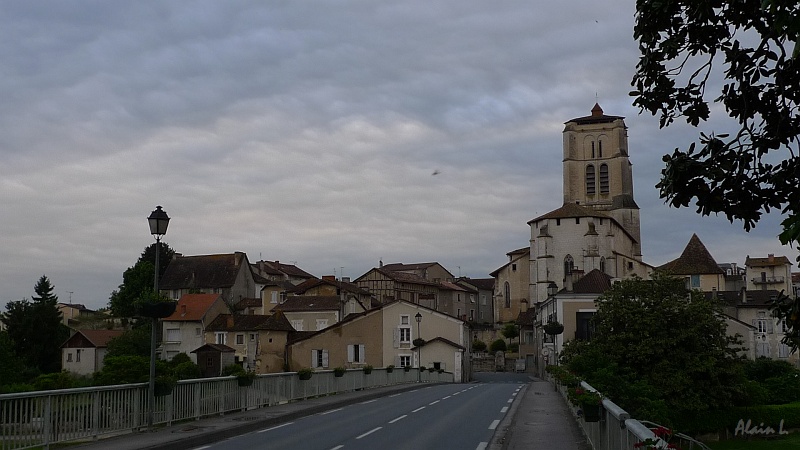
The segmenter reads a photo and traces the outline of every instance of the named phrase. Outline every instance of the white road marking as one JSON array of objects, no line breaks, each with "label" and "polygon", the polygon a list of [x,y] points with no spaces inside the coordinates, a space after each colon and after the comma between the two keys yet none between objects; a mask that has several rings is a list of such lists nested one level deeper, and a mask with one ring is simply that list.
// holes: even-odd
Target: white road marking
[{"label": "white road marking", "polygon": [[512,398],[508,400],[507,403],[512,403],[514,399]]},{"label": "white road marking", "polygon": [[507,412],[508,411],[508,407],[505,407],[501,408],[501,413],[503,413],[503,414]]},{"label": "white road marking", "polygon": [[289,422],[283,424],[266,429],[258,431],[257,433],[261,433],[273,430],[290,425],[294,423],[295,422]]},{"label": "white road marking", "polygon": [[335,412],[341,411],[344,408],[340,408],[331,410],[321,413],[320,414],[320,415],[324,415],[329,414]]},{"label": "white road marking", "polygon": [[211,447],[210,445],[206,445],[206,446],[199,447],[192,450],[203,450]]},{"label": "white road marking", "polygon": [[496,428],[499,424],[500,420],[495,420],[490,424],[489,429],[492,430],[496,429]]},{"label": "white road marking", "polygon": [[488,444],[487,442],[480,442],[476,448],[476,450],[484,450],[487,448]]},{"label": "white road marking", "polygon": [[425,406],[423,406],[421,407],[411,411],[413,413],[417,412],[421,410],[425,409]]},{"label": "white road marking", "polygon": [[331,450],[338,450],[344,447],[344,445],[339,445],[337,446],[332,448]]},{"label": "white road marking", "polygon": [[387,397],[393,398],[391,397],[396,397],[401,395],[401,393],[396,393],[398,394],[394,394]]},{"label": "white road marking", "polygon": [[439,402],[441,400],[438,400],[434,401],[430,403],[429,404],[429,405],[433,405]]},{"label": "white road marking", "polygon": [[511,396],[516,396],[517,394],[517,392],[515,392],[511,394],[513,395]]},{"label": "white road marking", "polygon": [[451,397],[451,395],[450,395],[443,397],[442,400],[447,399]]},{"label": "white road marking", "polygon": [[362,402],[359,403],[361,404],[366,404],[371,403],[377,401],[377,399],[371,399],[373,400],[369,400]]},{"label": "white road marking", "polygon": [[408,416],[406,415],[402,415],[388,422],[390,424],[392,424],[398,421],[403,419],[404,418]]},{"label": "white road marking", "polygon": [[377,427],[363,434],[356,437],[355,439],[360,439],[377,431],[383,428],[381,427]]}]

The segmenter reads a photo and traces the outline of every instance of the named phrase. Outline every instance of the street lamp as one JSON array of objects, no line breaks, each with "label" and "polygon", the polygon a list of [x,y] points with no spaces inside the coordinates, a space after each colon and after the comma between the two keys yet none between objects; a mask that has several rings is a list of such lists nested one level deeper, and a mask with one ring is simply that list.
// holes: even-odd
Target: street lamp
[{"label": "street lamp", "polygon": [[[419,345],[418,347],[417,345],[418,355],[418,382],[421,382],[421,371],[422,373],[421,366],[422,368],[421,359],[421,345]],[[418,326],[418,339],[421,339],[420,330],[420,323],[422,319],[422,315],[419,311],[415,316],[416,321]]]},{"label": "street lamp", "polygon": [[[168,224],[170,219],[165,211],[163,211],[161,206],[157,206],[148,218],[151,234],[156,238],[155,259],[154,290],[154,294],[157,298],[159,294],[159,271],[160,241],[162,236],[166,234]],[[148,395],[148,428],[152,429],[154,420],[155,386],[155,358],[156,340],[158,321],[158,317],[153,317],[151,324],[150,361]]]}]

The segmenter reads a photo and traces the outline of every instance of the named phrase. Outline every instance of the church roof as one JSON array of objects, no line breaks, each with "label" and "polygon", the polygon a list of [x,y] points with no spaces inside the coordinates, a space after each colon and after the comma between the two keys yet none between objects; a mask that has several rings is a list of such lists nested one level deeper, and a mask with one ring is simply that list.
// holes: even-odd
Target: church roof
[{"label": "church roof", "polygon": [[722,274],[724,273],[696,234],[693,234],[680,257],[665,264],[656,269],[676,275]]},{"label": "church roof", "polygon": [[566,203],[561,207],[529,221],[528,224],[541,220],[548,219],[557,219],[583,217],[594,217],[614,220],[612,217],[602,212],[573,203]]},{"label": "church roof", "polygon": [[564,123],[566,124],[572,122],[581,125],[587,124],[604,123],[609,123],[619,119],[625,119],[621,116],[617,116],[605,115],[601,107],[596,103],[591,111],[591,115],[572,119]]},{"label": "church roof", "polygon": [[572,292],[583,294],[601,294],[612,287],[611,277],[597,269],[594,269],[573,283],[573,288]]}]

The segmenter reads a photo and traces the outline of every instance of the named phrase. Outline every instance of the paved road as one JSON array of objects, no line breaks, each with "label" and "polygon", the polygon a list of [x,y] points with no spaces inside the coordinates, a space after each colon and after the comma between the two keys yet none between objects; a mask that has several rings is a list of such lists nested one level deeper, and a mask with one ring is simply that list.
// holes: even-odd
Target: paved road
[{"label": "paved road", "polygon": [[434,448],[457,449],[485,449],[495,429],[503,418],[522,387],[530,379],[526,377],[510,377],[506,374],[490,382],[430,386],[338,408],[253,432],[200,448],[217,450],[278,449],[293,448],[335,450],[390,448],[395,449],[425,449]]}]

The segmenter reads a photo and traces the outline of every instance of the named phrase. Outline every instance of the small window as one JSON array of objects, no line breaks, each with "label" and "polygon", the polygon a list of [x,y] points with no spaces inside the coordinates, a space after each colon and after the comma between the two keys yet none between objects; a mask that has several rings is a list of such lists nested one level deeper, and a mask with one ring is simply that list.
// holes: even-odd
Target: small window
[{"label": "small window", "polygon": [[257,338],[257,334],[255,333],[250,333],[249,337],[250,341],[251,342],[255,342]]},{"label": "small window", "polygon": [[316,331],[319,331],[324,329],[327,328],[328,324],[328,319],[316,319]]},{"label": "small window", "polygon": [[82,350],[78,349],[76,351],[76,358],[75,362],[81,362],[81,357],[80,359],[81,351]]},{"label": "small window", "polygon": [[587,165],[586,168],[585,178],[586,188],[586,195],[594,195],[596,192],[596,188],[595,167],[592,165]]},{"label": "small window", "polygon": [[514,263],[512,265],[512,270],[514,273],[517,269],[517,265],[518,264]]},{"label": "small window", "polygon": [[348,362],[353,363],[357,363],[362,364],[366,362],[365,353],[365,346],[362,344],[352,344],[347,346],[348,356]]},{"label": "small window", "polygon": [[504,304],[505,308],[510,308],[511,304],[510,293],[510,284],[507,282],[505,282],[504,287]]},{"label": "small window", "polygon": [[601,164],[599,172],[599,176],[600,192],[604,194],[609,193],[609,179],[608,166],[605,164]]},{"label": "small window", "polygon": [[239,345],[243,345],[245,340],[245,338],[244,334],[236,334],[235,338],[236,340],[236,344]]},{"label": "small window", "polygon": [[67,354],[67,362],[72,362],[73,360],[73,356],[71,352],[70,352],[68,353]]},{"label": "small window", "polygon": [[578,224],[580,224],[580,218],[578,217],[575,218],[575,223]]},{"label": "small window", "polygon": [[404,343],[406,344],[411,342],[411,328],[409,327],[400,327],[399,330],[399,341],[400,343]]},{"label": "small window", "polygon": [[410,323],[410,317],[411,316],[403,314],[405,315],[400,315],[400,324],[403,325],[409,325]]},{"label": "small window", "polygon": [[411,355],[400,355],[399,358],[400,366],[403,367],[410,367],[411,365]]},{"label": "small window", "polygon": [[218,344],[222,345],[226,345],[227,341],[227,334],[224,332],[216,332],[215,335],[215,343]]},{"label": "small window", "polygon": [[691,278],[691,288],[700,288],[700,275],[691,275],[690,280]]},{"label": "small window", "polygon": [[195,336],[201,336],[202,334],[202,328],[200,327],[196,327],[195,330]]},{"label": "small window", "polygon": [[602,158],[603,156],[602,140],[598,141],[598,157]]}]

